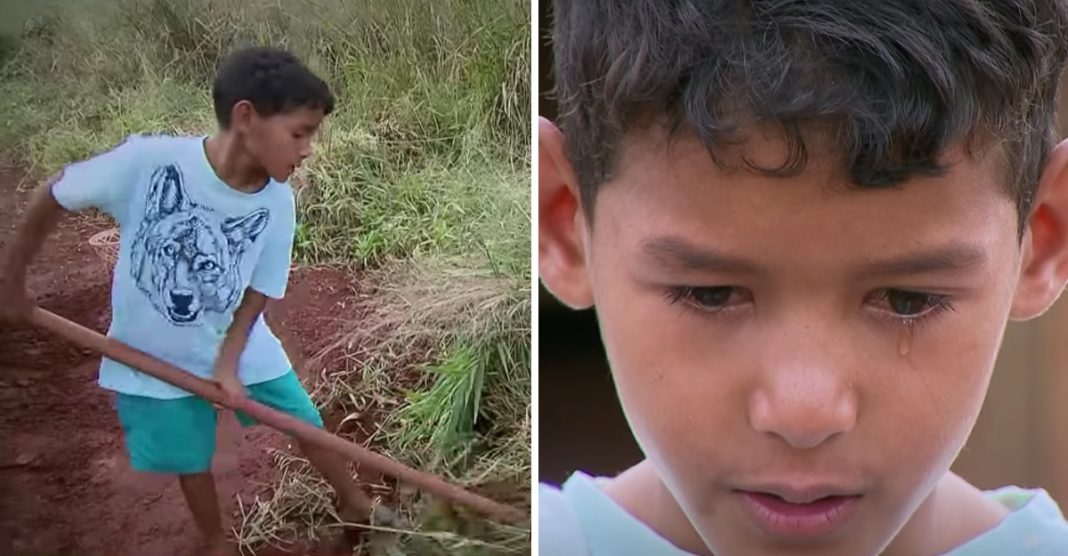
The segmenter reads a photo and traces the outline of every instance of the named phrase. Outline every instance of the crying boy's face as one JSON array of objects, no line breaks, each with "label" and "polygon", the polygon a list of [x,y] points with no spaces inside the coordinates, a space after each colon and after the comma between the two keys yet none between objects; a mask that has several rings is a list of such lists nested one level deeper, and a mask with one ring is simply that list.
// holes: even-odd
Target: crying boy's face
[{"label": "crying boy's face", "polygon": [[[848,188],[831,161],[813,158],[802,175],[775,179],[744,170],[726,172],[717,167],[697,140],[682,137],[669,146],[652,136],[633,140],[619,153],[615,177],[599,189],[585,255],[588,277],[619,396],[639,444],[703,540],[715,554],[873,554],[882,550],[926,501],[963,446],[981,408],[1016,288],[1021,261],[1015,206],[998,181],[1003,172],[992,162],[977,161],[957,152],[946,156],[957,163],[943,177],[913,179],[900,187],[878,190]],[[754,138],[745,147],[746,156],[763,167],[777,166],[785,149],[776,139]]]}]

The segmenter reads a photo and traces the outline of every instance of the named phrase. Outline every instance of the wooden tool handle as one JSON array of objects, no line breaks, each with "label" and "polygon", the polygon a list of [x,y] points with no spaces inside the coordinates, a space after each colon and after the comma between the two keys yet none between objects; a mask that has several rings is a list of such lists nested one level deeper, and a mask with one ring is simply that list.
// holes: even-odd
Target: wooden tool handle
[{"label": "wooden tool handle", "polygon": [[498,503],[449,483],[437,476],[416,470],[274,409],[245,397],[231,406],[214,383],[196,376],[118,341],[40,308],[35,308],[31,316],[32,323],[78,345],[92,349],[108,357],[210,401],[241,411],[260,422],[291,435],[305,442],[334,451],[360,465],[397,478],[448,500],[468,506],[490,516],[512,523],[519,523],[526,519],[526,514],[518,509]]}]

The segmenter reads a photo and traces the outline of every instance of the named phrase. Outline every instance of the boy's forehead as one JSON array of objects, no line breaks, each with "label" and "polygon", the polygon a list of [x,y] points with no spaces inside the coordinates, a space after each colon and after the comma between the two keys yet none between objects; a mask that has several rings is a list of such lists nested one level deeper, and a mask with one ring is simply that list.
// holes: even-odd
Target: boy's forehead
[{"label": "boy's forehead", "polygon": [[287,127],[291,127],[309,131],[318,129],[321,125],[325,118],[324,111],[320,108],[301,106],[292,109],[281,111],[267,119],[273,123]]},{"label": "boy's forehead", "polygon": [[[841,128],[831,125],[812,125],[798,130],[801,148],[789,139],[782,126],[776,123],[751,124],[723,134],[715,145],[704,144],[697,134],[687,126],[674,127],[662,122],[653,122],[630,129],[620,140],[615,175],[624,169],[619,165],[638,156],[661,159],[669,159],[675,164],[691,162],[701,159],[718,163],[717,172],[748,171],[773,175],[788,176],[799,173],[827,175],[829,179],[848,185],[846,153],[842,146]],[[940,153],[938,160],[947,166],[964,165],[986,165],[992,170],[1004,161],[996,140],[982,133],[965,142],[955,144]]]},{"label": "boy's forehead", "polygon": [[[658,124],[629,132],[620,143],[613,171],[605,184],[609,189],[617,183],[635,185],[648,181],[658,181],[664,184],[706,182],[719,187],[737,187],[754,182],[803,183],[823,185],[825,195],[849,192],[860,194],[875,190],[897,191],[918,186],[944,188],[957,181],[965,181],[1001,192],[1007,200],[1011,200],[1004,177],[1004,154],[995,142],[957,144],[942,152],[938,158],[947,170],[938,175],[918,175],[902,183],[880,187],[857,186],[848,174],[848,163],[834,136],[834,129],[805,132],[803,156],[798,157],[796,145],[789,143],[779,127],[768,125],[740,130],[711,148],[689,130],[674,131]],[[715,194],[713,187],[702,192]]]},{"label": "boy's forehead", "polygon": [[[874,189],[851,186],[836,157],[815,151],[802,172],[780,178],[747,168],[748,163],[766,168],[780,165],[787,147],[773,138],[754,134],[731,158],[721,159],[723,166],[717,165],[701,141],[684,135],[669,137],[665,133],[633,137],[621,147],[615,174],[600,188],[594,208],[593,226],[605,219],[606,235],[640,252],[656,238],[680,238],[721,252],[736,249],[764,256],[781,247],[784,262],[800,254],[840,260],[847,250],[858,256],[843,258],[859,261],[871,250],[905,251],[919,246],[974,239],[988,247],[1015,240],[1016,216],[1015,206],[1000,184],[995,157],[974,158],[961,148],[945,154],[952,163],[944,175],[914,178],[894,187]],[[792,247],[815,247],[816,254]],[[819,253],[820,247],[838,251]]]}]

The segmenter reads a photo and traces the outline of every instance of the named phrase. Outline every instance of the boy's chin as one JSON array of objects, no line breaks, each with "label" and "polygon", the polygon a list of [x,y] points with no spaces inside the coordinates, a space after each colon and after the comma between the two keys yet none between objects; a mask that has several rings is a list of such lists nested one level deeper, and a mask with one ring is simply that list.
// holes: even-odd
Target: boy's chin
[{"label": "boy's chin", "polygon": [[272,179],[277,182],[282,183],[287,182],[294,173],[296,168],[290,167],[273,171],[269,173]]}]

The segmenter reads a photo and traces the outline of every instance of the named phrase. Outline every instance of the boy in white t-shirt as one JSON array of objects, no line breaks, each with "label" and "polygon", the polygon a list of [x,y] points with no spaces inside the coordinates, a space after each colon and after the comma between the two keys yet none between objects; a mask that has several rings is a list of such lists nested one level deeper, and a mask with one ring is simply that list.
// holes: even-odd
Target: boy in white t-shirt
[{"label": "boy in white t-shirt", "polygon": [[[334,109],[334,99],[326,84],[288,52],[260,46],[235,52],[221,64],[212,91],[219,131],[211,137],[132,136],[112,150],[68,167],[35,194],[7,254],[0,286],[0,315],[14,321],[24,320],[32,304],[25,291],[26,267],[64,213],[94,207],[114,217],[120,228],[120,248],[113,279],[110,336],[217,384],[226,397],[246,396],[320,427],[323,420],[294,372],[282,346],[262,317],[267,298],[282,299],[287,286],[295,227],[294,195],[286,181],[312,150],[312,141],[324,117]],[[133,469],[177,475],[190,510],[212,554],[233,554],[225,536],[211,469],[218,410],[203,399],[105,357],[100,368],[99,385],[117,393],[116,405]],[[303,452],[338,492],[343,518],[364,522],[370,515],[371,501],[352,480],[343,457],[300,442]],[[255,422],[239,412],[238,419],[245,427]]]}]

